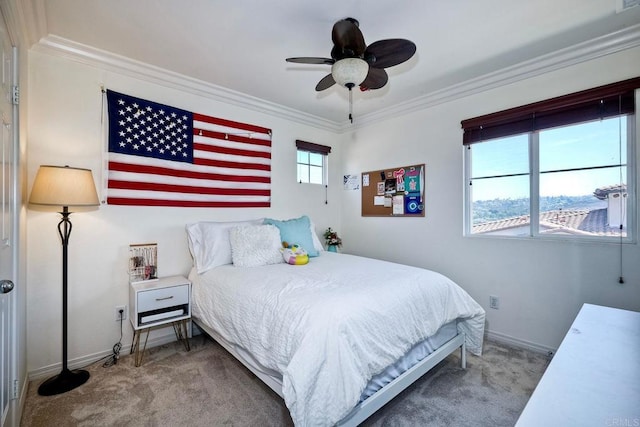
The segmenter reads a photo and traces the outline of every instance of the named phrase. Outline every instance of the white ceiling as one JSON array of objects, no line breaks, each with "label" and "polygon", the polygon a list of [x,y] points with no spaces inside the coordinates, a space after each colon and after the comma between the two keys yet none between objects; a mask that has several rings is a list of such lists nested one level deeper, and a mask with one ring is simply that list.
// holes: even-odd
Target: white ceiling
[{"label": "white ceiling", "polygon": [[383,89],[366,92],[354,91],[354,114],[356,118],[395,106],[432,92],[637,24],[640,20],[640,7],[634,7],[621,13],[615,11],[620,0],[356,0],[297,1],[293,0],[32,0],[26,20],[34,23],[35,40],[51,35],[146,63],[215,85],[340,124],[346,122],[348,111],[348,91],[336,86],[319,93],[314,90],[316,83],[331,71],[329,66],[286,63],[285,58],[295,56],[330,57],[332,25],[346,16],[358,19],[367,44],[386,38],[405,38],[417,43],[417,54],[406,63],[387,69],[391,80]]}]

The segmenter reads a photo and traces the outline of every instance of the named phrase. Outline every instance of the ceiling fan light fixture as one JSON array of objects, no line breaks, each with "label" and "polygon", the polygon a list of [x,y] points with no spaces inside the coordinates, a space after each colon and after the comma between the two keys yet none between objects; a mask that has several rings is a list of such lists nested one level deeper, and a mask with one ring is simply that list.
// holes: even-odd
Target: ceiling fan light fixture
[{"label": "ceiling fan light fixture", "polygon": [[365,60],[358,58],[345,58],[335,62],[332,66],[331,75],[332,73],[333,78],[338,85],[349,88],[360,85],[366,79],[369,69],[369,65]]}]

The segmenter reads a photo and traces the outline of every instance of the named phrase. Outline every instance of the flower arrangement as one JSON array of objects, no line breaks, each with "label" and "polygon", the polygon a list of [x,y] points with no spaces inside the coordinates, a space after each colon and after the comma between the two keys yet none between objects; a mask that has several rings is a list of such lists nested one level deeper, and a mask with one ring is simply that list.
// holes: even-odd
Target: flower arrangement
[{"label": "flower arrangement", "polygon": [[342,241],[341,239],[336,232],[329,227],[324,233],[324,238],[327,245],[328,246],[336,246],[340,247],[342,245]]}]

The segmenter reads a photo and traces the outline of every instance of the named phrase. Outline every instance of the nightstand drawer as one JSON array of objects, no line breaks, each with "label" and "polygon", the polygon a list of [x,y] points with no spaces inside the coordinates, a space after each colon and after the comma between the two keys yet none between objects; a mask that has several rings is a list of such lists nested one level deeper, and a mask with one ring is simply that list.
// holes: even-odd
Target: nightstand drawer
[{"label": "nightstand drawer", "polygon": [[137,299],[139,313],[162,309],[175,306],[186,305],[189,303],[189,284],[187,283],[183,285],[156,289],[151,289],[138,292]]}]

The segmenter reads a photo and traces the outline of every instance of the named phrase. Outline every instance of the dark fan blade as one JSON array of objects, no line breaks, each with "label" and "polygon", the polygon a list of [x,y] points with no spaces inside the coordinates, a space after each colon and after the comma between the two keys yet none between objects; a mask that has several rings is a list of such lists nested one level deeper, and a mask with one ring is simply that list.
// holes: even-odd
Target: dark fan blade
[{"label": "dark fan blade", "polygon": [[310,57],[294,57],[292,58],[286,58],[287,62],[297,63],[310,64],[322,64],[331,65],[336,61],[330,58]]},{"label": "dark fan blade", "polygon": [[388,80],[388,76],[385,70],[380,68],[371,68],[370,66],[368,74],[364,81],[360,85],[360,90],[365,91],[371,89],[377,89],[381,88],[386,85]]},{"label": "dark fan blade", "polygon": [[320,80],[315,89],[317,91],[322,91],[329,88],[335,84],[335,81],[332,75],[333,74],[329,74]]},{"label": "dark fan blade", "polygon": [[335,47],[332,50],[332,58],[337,60],[349,57],[360,57],[365,53],[366,45],[363,36],[358,26],[358,21],[352,18],[346,18],[335,23],[332,32],[332,39]]},{"label": "dark fan blade", "polygon": [[385,68],[397,65],[406,61],[412,57],[416,51],[416,45],[411,41],[403,39],[387,39],[374,42],[366,48],[364,59],[368,62],[371,67],[380,68]]}]

